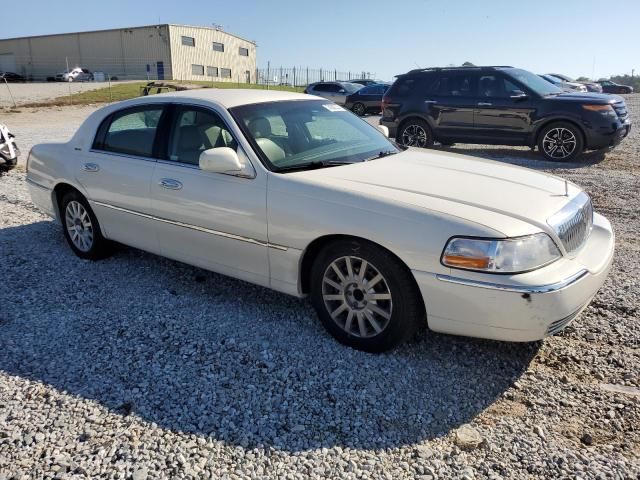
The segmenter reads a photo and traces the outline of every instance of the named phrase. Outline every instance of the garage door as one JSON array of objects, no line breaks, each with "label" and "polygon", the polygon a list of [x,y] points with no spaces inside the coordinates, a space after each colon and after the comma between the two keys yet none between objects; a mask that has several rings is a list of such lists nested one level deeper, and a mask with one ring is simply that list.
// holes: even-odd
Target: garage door
[{"label": "garage door", "polygon": [[16,70],[15,55],[11,53],[6,54],[0,54],[0,72],[15,72]]}]

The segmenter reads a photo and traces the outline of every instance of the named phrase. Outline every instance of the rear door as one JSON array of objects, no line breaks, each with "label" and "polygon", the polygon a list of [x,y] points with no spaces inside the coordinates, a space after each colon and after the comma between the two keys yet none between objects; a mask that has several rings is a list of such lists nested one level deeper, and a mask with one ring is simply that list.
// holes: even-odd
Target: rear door
[{"label": "rear door", "polygon": [[470,71],[445,71],[439,73],[435,81],[430,87],[430,94],[425,102],[429,107],[436,137],[458,139],[465,139],[473,136],[474,124],[474,112],[477,102],[476,95],[477,73]]},{"label": "rear door", "polygon": [[77,178],[88,193],[89,201],[97,216],[106,237],[119,242],[153,252],[158,252],[159,248],[154,223],[149,217],[151,211],[150,194],[150,184],[157,156],[157,134],[166,118],[166,106],[161,104],[152,104],[124,109],[116,112],[105,119],[99,128],[91,149],[85,154],[82,162],[78,165]]},{"label": "rear door", "polygon": [[526,87],[520,85],[498,72],[482,73],[478,80],[477,106],[474,119],[476,135],[484,141],[495,143],[518,144],[525,142],[532,129],[532,121],[534,109],[530,95],[522,96]]}]

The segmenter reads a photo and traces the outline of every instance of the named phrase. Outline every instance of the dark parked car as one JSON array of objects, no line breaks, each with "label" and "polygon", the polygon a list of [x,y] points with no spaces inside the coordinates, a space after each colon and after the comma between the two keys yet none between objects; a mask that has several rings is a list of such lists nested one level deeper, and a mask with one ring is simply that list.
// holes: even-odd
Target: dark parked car
[{"label": "dark parked car", "polygon": [[15,83],[21,83],[26,82],[26,78],[23,76],[13,72],[3,72],[5,73],[0,72],[0,82]]},{"label": "dark parked car", "polygon": [[379,113],[381,110],[381,102],[384,94],[388,89],[391,86],[387,84],[374,84],[369,86],[364,87],[351,95],[347,96],[345,104],[345,108],[349,109],[361,117],[367,113]]},{"label": "dark parked car", "polygon": [[322,97],[332,101],[337,104],[344,105],[348,96],[363,88],[363,85],[346,82],[327,81],[329,82],[318,82],[310,84],[305,88],[304,93]]},{"label": "dark parked car", "polygon": [[399,76],[383,98],[383,115],[379,123],[388,127],[400,145],[428,147],[436,140],[446,145],[454,142],[486,144],[536,146],[547,159],[569,161],[586,149],[600,149],[617,145],[629,132],[631,125],[625,102],[621,97],[594,93],[565,92],[531,72],[513,67],[459,67],[418,69]]},{"label": "dark parked car", "polygon": [[609,80],[606,80],[597,82],[602,86],[603,92],[608,93],[622,94],[626,94],[633,93],[634,90],[633,87],[625,85],[621,85]]},{"label": "dark parked car", "polygon": [[585,86],[589,92],[602,93],[603,91],[602,86],[596,82],[575,80],[563,74],[552,73],[548,74],[569,83],[579,83]]}]

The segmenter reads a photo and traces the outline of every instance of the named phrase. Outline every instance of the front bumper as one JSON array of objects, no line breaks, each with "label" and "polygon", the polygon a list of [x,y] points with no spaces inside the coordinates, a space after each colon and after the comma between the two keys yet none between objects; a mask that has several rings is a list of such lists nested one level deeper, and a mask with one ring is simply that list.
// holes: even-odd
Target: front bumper
[{"label": "front bumper", "polygon": [[614,252],[614,235],[609,220],[595,213],[593,229],[587,242],[574,258],[565,257],[542,269],[520,275],[494,275],[451,270],[444,275],[417,271],[413,272],[424,299],[430,329],[438,332],[507,341],[535,341],[558,332],[571,322],[589,303],[604,282],[610,270]]},{"label": "front bumper", "polygon": [[586,134],[586,148],[594,150],[617,146],[631,131],[631,123],[629,119],[624,122],[618,121],[613,124],[609,123],[602,125],[587,125]]}]

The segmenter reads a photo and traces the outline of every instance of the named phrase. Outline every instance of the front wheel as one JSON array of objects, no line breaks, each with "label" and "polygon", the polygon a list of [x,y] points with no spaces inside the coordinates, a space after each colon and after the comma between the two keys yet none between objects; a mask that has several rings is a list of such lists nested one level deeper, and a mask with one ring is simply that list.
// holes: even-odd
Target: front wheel
[{"label": "front wheel", "polygon": [[417,147],[424,148],[431,147],[434,142],[433,136],[430,127],[425,121],[418,119],[414,119],[408,121],[402,125],[397,134],[396,141],[401,145],[407,147]]},{"label": "front wheel", "polygon": [[360,116],[364,116],[366,111],[364,104],[357,102],[359,103],[355,103],[352,107],[352,111],[357,115]]},{"label": "front wheel", "polygon": [[75,191],[71,191],[64,195],[61,204],[61,218],[65,237],[70,247],[77,256],[84,259],[95,260],[104,258],[111,253],[111,243],[106,239],[102,235],[99,223],[88,202],[81,194]]},{"label": "front wheel", "polygon": [[566,122],[555,122],[545,127],[539,135],[538,144],[538,149],[547,160],[554,161],[563,161],[567,162],[572,160],[582,152],[584,148],[584,142],[582,134],[577,127],[570,123]]},{"label": "front wheel", "polygon": [[419,291],[409,273],[392,254],[366,241],[355,239],[335,242],[327,246],[320,254],[312,267],[311,299],[320,319],[324,326],[339,342],[357,349],[370,352],[383,352],[398,345],[413,335],[424,318],[424,310]]}]

